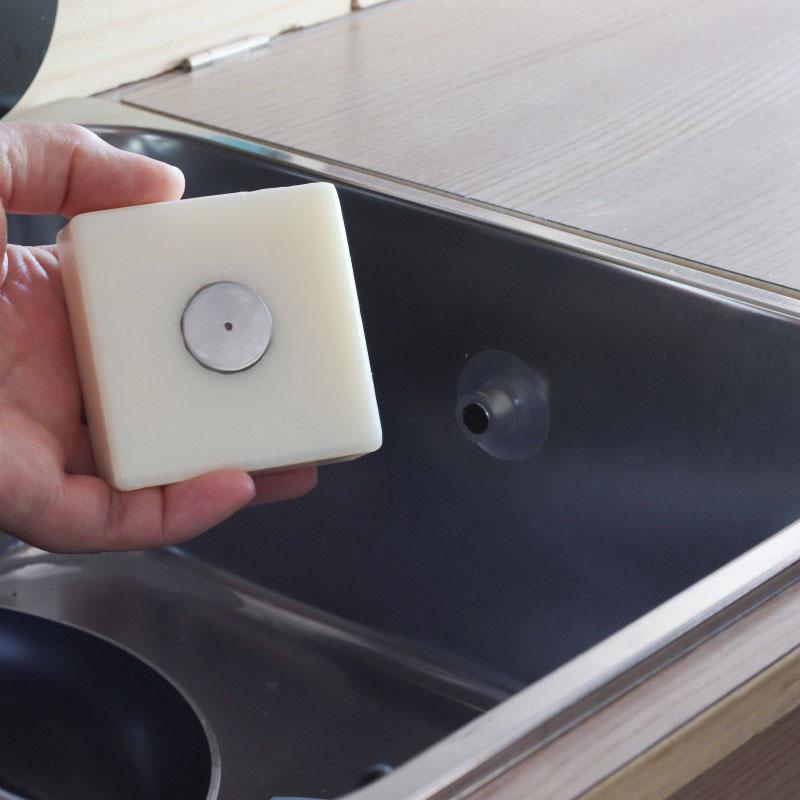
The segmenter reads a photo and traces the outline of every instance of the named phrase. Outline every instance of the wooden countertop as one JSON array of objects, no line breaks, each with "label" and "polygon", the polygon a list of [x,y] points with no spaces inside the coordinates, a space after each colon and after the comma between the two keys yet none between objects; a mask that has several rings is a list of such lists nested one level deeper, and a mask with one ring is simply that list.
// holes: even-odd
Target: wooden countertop
[{"label": "wooden countertop", "polygon": [[268,50],[192,73],[174,73],[117,93],[122,101],[404,179],[800,290],[800,267],[795,256],[800,240],[800,8],[793,0],[625,0],[561,2],[557,0],[397,0],[303,32],[280,37]]}]

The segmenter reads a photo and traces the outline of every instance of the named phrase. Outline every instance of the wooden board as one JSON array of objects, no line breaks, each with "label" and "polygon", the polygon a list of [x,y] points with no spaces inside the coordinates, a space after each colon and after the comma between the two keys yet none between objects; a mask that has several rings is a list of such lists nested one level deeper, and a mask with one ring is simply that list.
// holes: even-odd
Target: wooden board
[{"label": "wooden board", "polygon": [[684,793],[687,798],[692,796],[687,784],[695,783],[696,775],[712,771],[738,749],[741,755],[749,752],[745,745],[758,733],[772,726],[773,722],[800,706],[800,650],[797,649],[685,725],[593,789],[582,795],[581,800],[611,800],[615,798],[634,797],[640,800],[667,800],[673,792]]},{"label": "wooden board", "polygon": [[[800,609],[800,585],[794,585],[563,735],[550,742],[484,786],[465,796],[467,800],[620,800],[665,800],[797,707],[800,702],[800,628],[796,625]],[[701,800],[690,795],[679,800]]]},{"label": "wooden board", "polygon": [[395,0],[299,34],[282,37],[267,52],[241,61],[127,90],[124,101],[463,195],[531,215],[800,289],[800,267],[795,256],[800,241],[800,57],[800,4],[790,0],[623,0],[562,2],[558,0]]},{"label": "wooden board", "polygon": [[224,4],[215,0],[135,0],[107,0],[100,2],[89,0],[59,0],[55,27],[49,49],[38,75],[28,91],[17,106],[20,110],[69,96],[90,94],[160,73],[175,67],[187,56],[197,51],[227,43],[236,39],[259,34],[272,35],[291,28],[303,27],[350,12],[350,0],[225,0]]},{"label": "wooden board", "polygon": [[796,709],[734,752],[712,768],[671,796],[668,800],[797,800],[800,788],[800,709]]}]

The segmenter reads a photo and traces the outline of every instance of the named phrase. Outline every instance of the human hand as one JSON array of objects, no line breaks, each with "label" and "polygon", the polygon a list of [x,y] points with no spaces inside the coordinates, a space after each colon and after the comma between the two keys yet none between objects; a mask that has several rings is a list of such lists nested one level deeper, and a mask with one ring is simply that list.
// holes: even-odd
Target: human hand
[{"label": "human hand", "polygon": [[87,427],[82,421],[82,401],[56,250],[53,246],[26,248],[7,244],[6,212],[73,215],[92,210],[178,199],[185,187],[181,171],[145,157],[117,150],[86,130],[75,126],[0,123],[0,280],[0,528],[36,546],[61,553],[137,549],[180,542],[197,535],[246,505],[298,497],[316,485],[316,468],[305,468],[253,478],[241,470],[221,470],[168,486],[120,493],[95,475]]}]

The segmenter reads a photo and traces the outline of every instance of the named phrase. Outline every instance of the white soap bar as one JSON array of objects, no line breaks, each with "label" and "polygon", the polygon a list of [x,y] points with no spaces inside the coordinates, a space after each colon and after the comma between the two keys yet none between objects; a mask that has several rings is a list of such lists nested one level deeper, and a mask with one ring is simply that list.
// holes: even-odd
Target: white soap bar
[{"label": "white soap bar", "polygon": [[[236,467],[253,472],[347,459],[376,450],[381,445],[381,428],[337,191],[329,184],[320,183],[95,212],[76,216],[58,237],[58,250],[97,472],[119,490],[176,482],[217,468]],[[264,348],[266,317],[271,317],[271,337],[263,354],[243,351]],[[199,290],[217,284],[207,297],[193,302]]]}]

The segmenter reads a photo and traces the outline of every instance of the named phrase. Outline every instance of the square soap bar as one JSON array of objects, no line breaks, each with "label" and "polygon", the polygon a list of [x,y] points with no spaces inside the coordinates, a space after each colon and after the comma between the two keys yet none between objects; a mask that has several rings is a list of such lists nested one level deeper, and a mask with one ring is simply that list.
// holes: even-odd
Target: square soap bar
[{"label": "square soap bar", "polygon": [[235,467],[254,472],[348,459],[377,449],[381,443],[381,429],[341,211],[336,191],[331,184],[312,184],[93,212],[76,216],[58,236],[58,250],[97,473],[122,490],[175,482],[218,468]]}]

